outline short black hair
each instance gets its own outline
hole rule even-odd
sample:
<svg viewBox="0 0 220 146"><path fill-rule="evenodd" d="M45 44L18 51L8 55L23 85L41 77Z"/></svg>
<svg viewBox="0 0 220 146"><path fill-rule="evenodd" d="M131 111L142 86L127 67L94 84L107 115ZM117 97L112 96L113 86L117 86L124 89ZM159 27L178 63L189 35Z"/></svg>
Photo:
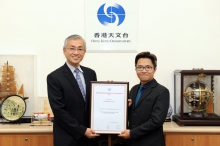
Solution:
<svg viewBox="0 0 220 146"><path fill-rule="evenodd" d="M135 66L136 66L139 59L142 58L147 58L151 59L151 60L153 64L155 69L157 66L157 57L153 54L152 54L149 52L140 52L140 53L136 55L135 60Z"/></svg>

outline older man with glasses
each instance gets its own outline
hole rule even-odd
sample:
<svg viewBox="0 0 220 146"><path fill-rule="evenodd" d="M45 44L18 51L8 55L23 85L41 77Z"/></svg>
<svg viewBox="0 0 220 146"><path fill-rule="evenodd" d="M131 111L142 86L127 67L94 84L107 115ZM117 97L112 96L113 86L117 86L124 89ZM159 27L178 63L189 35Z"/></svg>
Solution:
<svg viewBox="0 0 220 146"><path fill-rule="evenodd" d="M97 146L96 140L92 139L98 136L93 129L88 128L90 120L89 121L90 99L90 81L97 81L96 72L90 68L82 66L80 63L83 59L86 52L86 45L85 41L81 36L77 35L71 35L65 39L63 50L66 60L65 64L49 74L47 78L48 97L54 116L53 132L54 138L54 146Z"/></svg>

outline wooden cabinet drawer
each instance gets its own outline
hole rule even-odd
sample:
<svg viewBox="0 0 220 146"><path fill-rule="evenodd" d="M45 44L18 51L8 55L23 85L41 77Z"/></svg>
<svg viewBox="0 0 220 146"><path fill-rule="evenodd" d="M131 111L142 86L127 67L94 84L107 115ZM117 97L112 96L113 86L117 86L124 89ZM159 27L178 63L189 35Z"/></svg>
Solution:
<svg viewBox="0 0 220 146"><path fill-rule="evenodd" d="M215 146L220 145L220 135L216 134L207 134L209 133L203 134L185 133L166 133L165 136L166 146Z"/></svg>
<svg viewBox="0 0 220 146"><path fill-rule="evenodd" d="M1 134L0 137L0 146L53 146L53 135L51 134Z"/></svg>

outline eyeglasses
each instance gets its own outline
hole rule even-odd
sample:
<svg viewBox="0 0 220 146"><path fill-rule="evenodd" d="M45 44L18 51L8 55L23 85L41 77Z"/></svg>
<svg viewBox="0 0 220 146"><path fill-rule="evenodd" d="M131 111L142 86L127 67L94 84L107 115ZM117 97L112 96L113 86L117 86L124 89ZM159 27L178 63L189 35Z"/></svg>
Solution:
<svg viewBox="0 0 220 146"><path fill-rule="evenodd" d="M143 71L145 69L146 71L150 71L154 68L151 66L144 66L146 67L141 66L137 66L136 69L138 71Z"/></svg>
<svg viewBox="0 0 220 146"><path fill-rule="evenodd" d="M85 50L82 48L76 48L78 49L74 48L66 48L71 52L75 52L76 51L80 53L81 53Z"/></svg>

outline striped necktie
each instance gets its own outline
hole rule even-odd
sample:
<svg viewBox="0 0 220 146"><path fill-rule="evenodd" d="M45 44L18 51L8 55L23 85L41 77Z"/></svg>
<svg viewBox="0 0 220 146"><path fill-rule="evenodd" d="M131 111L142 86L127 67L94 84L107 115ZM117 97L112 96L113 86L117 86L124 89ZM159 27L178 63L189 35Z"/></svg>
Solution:
<svg viewBox="0 0 220 146"><path fill-rule="evenodd" d="M84 99L84 101L86 101L86 97L85 99L86 95L82 82L82 81L79 74L79 70L77 67L74 71L76 74L76 80L80 89Z"/></svg>

